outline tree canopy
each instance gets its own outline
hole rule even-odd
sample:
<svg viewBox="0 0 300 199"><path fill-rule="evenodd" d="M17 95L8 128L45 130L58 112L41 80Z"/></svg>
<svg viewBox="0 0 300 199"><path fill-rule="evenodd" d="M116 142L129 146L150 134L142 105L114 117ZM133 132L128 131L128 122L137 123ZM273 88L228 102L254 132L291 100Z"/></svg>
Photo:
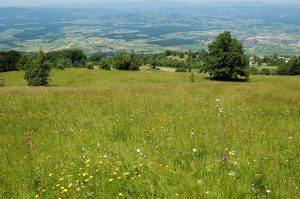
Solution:
<svg viewBox="0 0 300 199"><path fill-rule="evenodd" d="M226 31L219 35L208 47L209 51L208 54L208 58L206 64L202 69L203 72L207 73L215 79L224 80L235 80L240 77L244 77L245 79L249 79L249 59L244 53L243 47L241 43L236 39L232 37L230 32Z"/></svg>

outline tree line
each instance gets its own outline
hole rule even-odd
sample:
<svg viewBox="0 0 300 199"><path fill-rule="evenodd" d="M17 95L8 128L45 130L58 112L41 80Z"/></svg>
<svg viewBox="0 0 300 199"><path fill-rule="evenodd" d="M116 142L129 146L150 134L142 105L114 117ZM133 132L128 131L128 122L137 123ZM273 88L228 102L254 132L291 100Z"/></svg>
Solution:
<svg viewBox="0 0 300 199"><path fill-rule="evenodd" d="M100 52L88 56L80 49L68 49L49 52L45 53L41 51L38 53L25 53L16 51L0 52L0 72L14 71L19 70L26 70L25 77L29 85L35 85L39 86L48 84L46 80L50 73L51 69L58 69L62 70L71 67L84 67L88 69L93 69L96 67L105 70L112 70L110 69L136 71L140 70L140 66L148 66L154 70L159 70L159 67L169 67L176 68L176 72L191 72L192 69L196 69L200 72L208 73L213 79L230 80L241 78L248 79L250 74L263 74L267 75L271 73L265 68L258 72L258 68L249 66L249 58L245 53L242 44L236 39L232 37L230 32L226 31L216 38L212 43L208 45L208 51L204 50L194 52L190 51L186 52L180 52L168 50L162 53L148 54L142 54L131 52L121 51L111 54L107 54ZM262 57L254 56L253 60L259 67L263 63L268 66L277 66L277 70L271 74L286 75L300 75L300 57L290 57L288 62L277 55Z"/></svg>

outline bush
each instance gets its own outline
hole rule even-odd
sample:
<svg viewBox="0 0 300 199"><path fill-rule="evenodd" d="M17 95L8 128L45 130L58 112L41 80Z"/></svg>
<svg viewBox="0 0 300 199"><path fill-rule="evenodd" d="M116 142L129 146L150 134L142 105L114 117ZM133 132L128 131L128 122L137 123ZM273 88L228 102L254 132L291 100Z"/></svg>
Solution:
<svg viewBox="0 0 300 199"><path fill-rule="evenodd" d="M119 51L114 58L114 68L118 69L119 70L135 70L135 71L139 70L139 65L137 57L136 58L135 54L126 52L127 51Z"/></svg>
<svg viewBox="0 0 300 199"><path fill-rule="evenodd" d="M112 59L105 57L106 58L102 58L99 64L99 66L100 64L99 69L106 70L111 70L111 66L113 63L112 64L113 60Z"/></svg>
<svg viewBox="0 0 300 199"><path fill-rule="evenodd" d="M195 76L194 72L191 72L190 79L191 82L194 82L195 80Z"/></svg>
<svg viewBox="0 0 300 199"><path fill-rule="evenodd" d="M88 63L87 61L85 65L86 67L86 68L91 70L94 69L94 63L90 61L88 61Z"/></svg>
<svg viewBox="0 0 300 199"><path fill-rule="evenodd" d="M36 60L34 62L32 66L25 71L25 75L24 79L28 82L28 86L48 86L49 84L49 77L51 69L47 63L45 54L41 51L40 51L38 56Z"/></svg>
<svg viewBox="0 0 300 199"><path fill-rule="evenodd" d="M250 73L254 75L260 74L259 73L259 72L257 68L255 67L250 67Z"/></svg>
<svg viewBox="0 0 300 199"><path fill-rule="evenodd" d="M262 75L271 75L271 70L266 68L263 68L260 73Z"/></svg>
<svg viewBox="0 0 300 199"><path fill-rule="evenodd" d="M175 72L187 72L186 68L184 67L179 67L181 68L176 68Z"/></svg>

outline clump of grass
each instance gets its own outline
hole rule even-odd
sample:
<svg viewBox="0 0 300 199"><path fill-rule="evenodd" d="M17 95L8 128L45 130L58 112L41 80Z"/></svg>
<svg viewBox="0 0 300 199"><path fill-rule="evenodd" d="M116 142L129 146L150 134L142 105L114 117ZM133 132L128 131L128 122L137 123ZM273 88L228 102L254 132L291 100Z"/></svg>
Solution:
<svg viewBox="0 0 300 199"><path fill-rule="evenodd" d="M190 80L191 82L195 82L195 76L194 72L191 72L190 75Z"/></svg>
<svg viewBox="0 0 300 199"><path fill-rule="evenodd" d="M5 82L4 79L0 78L0 87L1 87L5 86Z"/></svg>

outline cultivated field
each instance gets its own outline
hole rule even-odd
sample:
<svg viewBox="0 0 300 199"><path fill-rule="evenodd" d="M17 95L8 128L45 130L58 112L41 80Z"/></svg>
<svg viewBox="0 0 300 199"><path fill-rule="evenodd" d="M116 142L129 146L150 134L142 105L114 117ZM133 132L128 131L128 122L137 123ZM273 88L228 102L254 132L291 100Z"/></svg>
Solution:
<svg viewBox="0 0 300 199"><path fill-rule="evenodd" d="M129 72L76 69L68 69L64 71L52 71L52 87L44 88L27 88L21 72L1 73L0 78L4 78L6 86L0 88L0 198L122 198L255 198L259 197L296 199L300 197L300 77L251 76L251 82L215 82L207 80L204 75L196 74L196 82L190 83L189 74L165 72Z"/></svg>

